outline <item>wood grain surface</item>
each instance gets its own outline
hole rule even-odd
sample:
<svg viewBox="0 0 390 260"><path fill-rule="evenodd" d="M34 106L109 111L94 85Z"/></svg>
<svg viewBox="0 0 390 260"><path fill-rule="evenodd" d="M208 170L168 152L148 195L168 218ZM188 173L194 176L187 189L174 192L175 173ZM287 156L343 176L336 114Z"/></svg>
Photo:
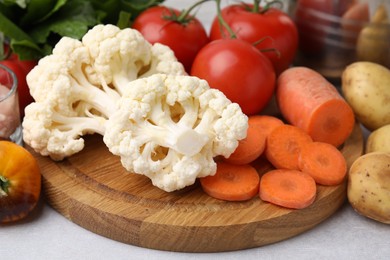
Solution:
<svg viewBox="0 0 390 260"><path fill-rule="evenodd" d="M227 202L214 199L205 194L198 183L179 191L167 193L151 185L149 179L143 176L126 172L120 163L120 158L109 153L100 136L93 135L86 137L86 146L83 151L60 162L55 162L48 158L39 155L30 150L38 160L42 172L44 199L56 210L71 221L86 229L111 239L142 247L163 250L187 252L217 252L243 249L261 246L287 239L310 229L328 218L346 201L346 182L340 185L331 187L319 186L316 201L310 206L302 210L291 210L263 202L257 196L250 201L242 202ZM363 138L361 129L358 125L341 149L349 165L363 153ZM260 162L255 165L260 172L266 171L269 166Z"/></svg>

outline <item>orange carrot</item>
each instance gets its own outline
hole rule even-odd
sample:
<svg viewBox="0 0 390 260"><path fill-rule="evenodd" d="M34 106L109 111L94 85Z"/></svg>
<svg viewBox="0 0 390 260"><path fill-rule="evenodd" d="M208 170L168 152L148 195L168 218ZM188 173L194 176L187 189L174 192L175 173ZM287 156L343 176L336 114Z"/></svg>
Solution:
<svg viewBox="0 0 390 260"><path fill-rule="evenodd" d="M283 121L278 118L272 116L260 115L256 115L248 117L248 124L247 137L239 142L239 145L229 158L226 159L227 162L235 164L247 164L252 162L258 158L264 151L266 142L266 138L271 130L277 126L283 124Z"/></svg>
<svg viewBox="0 0 390 260"><path fill-rule="evenodd" d="M275 128L268 136L267 141L265 153L266 157L272 164L275 168L284 169L293 169L298 170L298 156L302 146L312 141L311 137L305 132L301 129L295 126L287 124L285 124Z"/></svg>
<svg viewBox="0 0 390 260"><path fill-rule="evenodd" d="M299 167L302 171L307 173L313 177L317 184L326 185L338 185L344 180L347 173L347 164L345 159L342 153L336 148L332 145L326 143L318 142L312 142L302 147L299 157L298 161Z"/></svg>
<svg viewBox="0 0 390 260"><path fill-rule="evenodd" d="M301 128L311 136L314 141L326 142L338 147L346 140L353 130L355 121L353 110L333 85L326 80L321 74L311 69L304 67L293 67L286 70L279 76L276 91L276 97L279 108L284 118L290 123Z"/></svg>
<svg viewBox="0 0 390 260"><path fill-rule="evenodd" d="M200 182L203 189L207 194L214 198L229 201L243 201L248 200L252 198L258 194L260 178L255 168L249 165L237 165L226 163L228 162L219 161L217 164L217 170L215 174L216 175L200 178Z"/></svg>
<svg viewBox="0 0 390 260"><path fill-rule="evenodd" d="M262 133L268 136L270 132L278 126L283 125L284 123L282 120L274 116L266 115L254 115L249 117L249 123L256 126L256 128L260 129Z"/></svg>
<svg viewBox="0 0 390 260"><path fill-rule="evenodd" d="M300 209L307 207L313 203L316 197L316 192L317 190L315 181L311 176L298 170L278 169L267 172L263 175L260 181L259 195L262 200L268 202L287 208Z"/></svg>

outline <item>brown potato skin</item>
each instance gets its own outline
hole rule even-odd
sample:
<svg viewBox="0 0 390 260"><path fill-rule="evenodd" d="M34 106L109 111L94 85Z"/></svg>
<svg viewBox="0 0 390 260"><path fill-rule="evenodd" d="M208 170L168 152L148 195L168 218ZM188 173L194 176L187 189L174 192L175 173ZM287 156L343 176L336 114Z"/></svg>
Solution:
<svg viewBox="0 0 390 260"><path fill-rule="evenodd" d="M382 127L381 127L370 133L367 139L366 145L366 149L365 153L377 152L381 151L382 152L386 152L390 153L390 124L389 124Z"/></svg>
<svg viewBox="0 0 390 260"><path fill-rule="evenodd" d="M373 152L361 156L353 163L349 171L347 193L348 199L352 207L359 213L364 216L386 224L390 224L390 153L382 152Z"/></svg>
<svg viewBox="0 0 390 260"><path fill-rule="evenodd" d="M343 95L346 100L352 108L358 121L368 129L373 131L385 125L390 124L390 69L375 63L359 61L351 64L347 66L342 75L342 85L341 87Z"/></svg>

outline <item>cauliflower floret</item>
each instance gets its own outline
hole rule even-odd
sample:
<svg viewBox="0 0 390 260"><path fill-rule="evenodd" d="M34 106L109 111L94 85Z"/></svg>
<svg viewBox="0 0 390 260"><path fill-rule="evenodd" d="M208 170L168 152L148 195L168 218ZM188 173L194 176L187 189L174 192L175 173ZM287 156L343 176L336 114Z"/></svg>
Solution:
<svg viewBox="0 0 390 260"><path fill-rule="evenodd" d="M55 46L52 54L41 59L35 67L31 70L26 79L35 102L27 106L23 124L23 134L25 143L29 145L37 152L45 156L49 156L55 160L60 160L82 150L84 146L84 140L80 137L87 134L97 133L103 135L105 131L105 124L108 119L118 108L117 104L130 81L134 80L144 74L151 75L155 73L171 73L177 75L186 75L185 71L182 65L177 60L170 49L166 47L154 47L147 42L138 31L129 28L122 30L112 25L98 25L88 31L81 41L64 36Z"/></svg>
<svg viewBox="0 0 390 260"><path fill-rule="evenodd" d="M106 125L107 128L103 140L112 153L121 157L122 164L128 171L145 175L151 179L154 185L168 192L180 189L193 184L197 178L215 174L216 168L214 157L221 155L228 157L236 149L239 140L245 138L248 125L247 118L238 105L228 100L224 94L218 90L210 88L206 81L190 76L178 76L162 74L156 74L146 78L138 79L129 83L119 102L119 109L111 116Z"/></svg>
<svg viewBox="0 0 390 260"><path fill-rule="evenodd" d="M85 34L82 40L83 44L88 47L91 56L94 60L94 67L98 74L102 75L106 85L112 84L121 94L125 91L123 89L128 82L138 78L145 74L150 75L157 72L182 75L184 70L182 64L176 60L172 50L167 46L159 44L153 46L145 39L139 31L130 28L120 29L113 25L98 25Z"/></svg>
<svg viewBox="0 0 390 260"><path fill-rule="evenodd" d="M79 117L76 113L65 116L56 111L55 107L56 103L51 102L47 102L33 103L26 107L25 112L25 117L23 121L23 127L24 141L30 145L34 149L44 156L49 156L54 160L61 160L64 158L80 151L84 148L84 140L80 136L90 133L95 133L104 134L105 126L104 128L105 121L86 117Z"/></svg>

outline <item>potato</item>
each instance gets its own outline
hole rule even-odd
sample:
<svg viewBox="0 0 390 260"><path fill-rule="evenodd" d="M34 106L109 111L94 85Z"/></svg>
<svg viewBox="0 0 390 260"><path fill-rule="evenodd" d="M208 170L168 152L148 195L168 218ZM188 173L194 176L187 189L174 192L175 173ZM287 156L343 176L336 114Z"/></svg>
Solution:
<svg viewBox="0 0 390 260"><path fill-rule="evenodd" d="M373 131L385 125L390 124L390 70L384 66L371 62L359 61L351 64L346 67L342 74L341 89L344 97L354 111L357 119L369 130Z"/></svg>
<svg viewBox="0 0 390 260"><path fill-rule="evenodd" d="M349 173L347 192L348 199L353 208L362 215L383 223L390 224L390 153L380 152L375 152L360 156L351 166Z"/></svg>
<svg viewBox="0 0 390 260"><path fill-rule="evenodd" d="M366 146L366 153L377 152L379 151L386 152L390 153L390 124L383 126L374 131L370 133L367 139Z"/></svg>

